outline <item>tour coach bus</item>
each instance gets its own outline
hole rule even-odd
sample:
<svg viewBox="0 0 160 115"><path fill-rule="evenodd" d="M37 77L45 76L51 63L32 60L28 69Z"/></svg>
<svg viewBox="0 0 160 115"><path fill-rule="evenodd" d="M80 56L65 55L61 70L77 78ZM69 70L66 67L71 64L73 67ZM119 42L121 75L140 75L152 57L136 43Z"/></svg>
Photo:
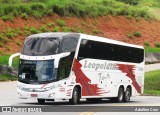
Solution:
<svg viewBox="0 0 160 115"><path fill-rule="evenodd" d="M19 98L33 98L37 99L40 104L45 103L45 101L53 101L56 99L68 99L71 104L77 104L81 99L85 99L88 101L101 101L101 99L107 98L119 102L128 102L131 96L139 95L143 93L144 81L144 48L141 46L134 45L121 42L101 37L94 36L77 33L42 33L38 34L32 35L26 38L20 57L18 79L17 90Z"/></svg>

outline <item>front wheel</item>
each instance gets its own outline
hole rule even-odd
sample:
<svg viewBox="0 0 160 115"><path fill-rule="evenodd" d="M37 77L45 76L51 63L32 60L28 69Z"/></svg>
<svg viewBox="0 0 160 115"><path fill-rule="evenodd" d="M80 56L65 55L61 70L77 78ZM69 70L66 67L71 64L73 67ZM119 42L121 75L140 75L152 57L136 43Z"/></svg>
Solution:
<svg viewBox="0 0 160 115"><path fill-rule="evenodd" d="M74 105L78 103L79 103L80 99L78 89L76 86L73 90L72 97L69 101L70 103Z"/></svg>
<svg viewBox="0 0 160 115"><path fill-rule="evenodd" d="M45 99L37 99L38 103L40 104L44 104L45 103Z"/></svg>

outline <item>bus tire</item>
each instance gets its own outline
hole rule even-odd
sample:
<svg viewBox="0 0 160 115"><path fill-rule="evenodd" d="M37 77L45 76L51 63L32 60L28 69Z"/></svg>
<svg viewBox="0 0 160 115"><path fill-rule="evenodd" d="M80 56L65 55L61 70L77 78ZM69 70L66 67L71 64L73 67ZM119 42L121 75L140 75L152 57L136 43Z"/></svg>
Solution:
<svg viewBox="0 0 160 115"><path fill-rule="evenodd" d="M68 101L73 105L78 104L80 100L78 89L76 86L73 90L72 94L72 98Z"/></svg>
<svg viewBox="0 0 160 115"><path fill-rule="evenodd" d="M38 103L40 104L44 104L45 103L45 99L37 99Z"/></svg>
<svg viewBox="0 0 160 115"><path fill-rule="evenodd" d="M125 93L124 94L124 102L129 102L131 96L131 92L130 88L127 88Z"/></svg>
<svg viewBox="0 0 160 115"><path fill-rule="evenodd" d="M118 95L116 99L116 102L120 103L123 102L124 98L124 89L121 87L120 86L118 93Z"/></svg>

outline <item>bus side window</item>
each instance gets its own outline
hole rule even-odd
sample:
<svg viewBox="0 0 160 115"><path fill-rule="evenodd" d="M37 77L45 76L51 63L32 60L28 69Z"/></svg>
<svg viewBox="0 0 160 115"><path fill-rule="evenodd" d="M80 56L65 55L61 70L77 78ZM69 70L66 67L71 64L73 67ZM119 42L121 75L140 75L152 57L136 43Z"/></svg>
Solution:
<svg viewBox="0 0 160 115"><path fill-rule="evenodd" d="M75 52L73 52L68 56L60 59L59 63L58 72L58 77L59 79L63 79L69 77L70 73L73 60L73 59Z"/></svg>

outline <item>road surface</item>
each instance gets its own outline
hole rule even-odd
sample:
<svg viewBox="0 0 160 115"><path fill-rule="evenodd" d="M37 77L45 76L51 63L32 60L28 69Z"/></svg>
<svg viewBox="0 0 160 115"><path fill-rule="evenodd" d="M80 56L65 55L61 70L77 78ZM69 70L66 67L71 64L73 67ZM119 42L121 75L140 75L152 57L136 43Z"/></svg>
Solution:
<svg viewBox="0 0 160 115"><path fill-rule="evenodd" d="M153 64L145 65L145 72L147 72L156 70L160 70L160 63L156 63L158 64Z"/></svg>

